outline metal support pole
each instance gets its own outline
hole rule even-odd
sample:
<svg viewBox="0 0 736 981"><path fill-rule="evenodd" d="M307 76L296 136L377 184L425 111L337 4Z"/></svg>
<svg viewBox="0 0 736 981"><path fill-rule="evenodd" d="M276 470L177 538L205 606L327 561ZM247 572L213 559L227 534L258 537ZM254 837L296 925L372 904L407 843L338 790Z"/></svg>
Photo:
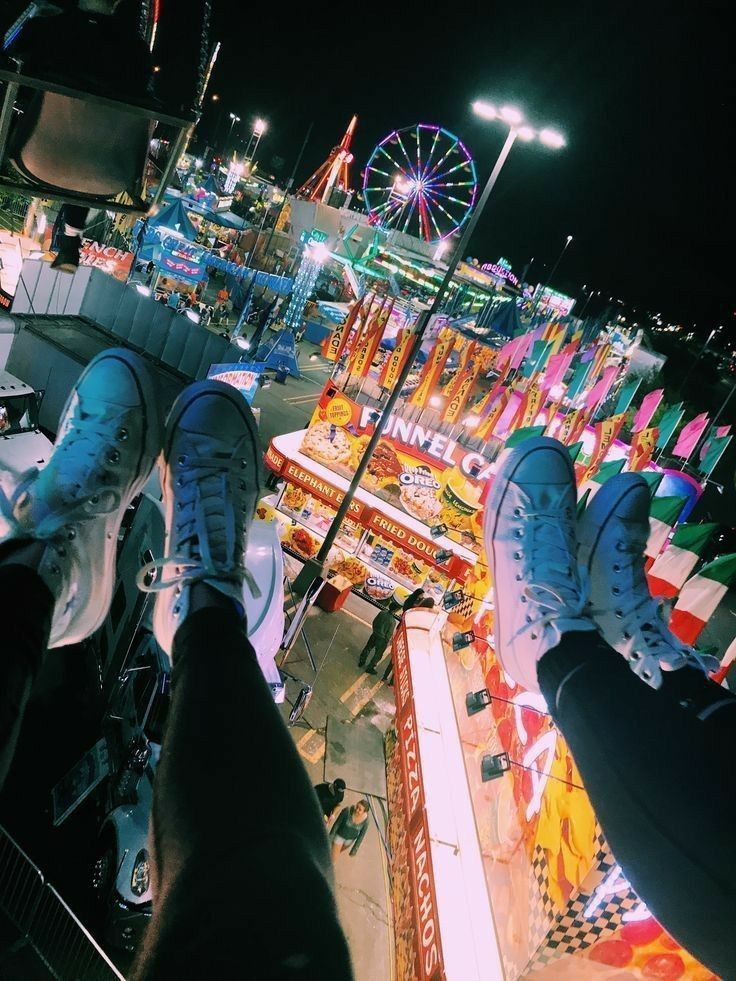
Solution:
<svg viewBox="0 0 736 981"><path fill-rule="evenodd" d="M374 431L317 555L307 561L294 583L294 589L304 594L314 581L323 576L324 564L349 509L362 478L408 377L420 348L427 326L439 311L458 265L466 253L468 244L516 138L516 131L511 128L477 204L455 248L442 281L429 309L421 313L417 319L409 353L393 389L374 426Z"/></svg>

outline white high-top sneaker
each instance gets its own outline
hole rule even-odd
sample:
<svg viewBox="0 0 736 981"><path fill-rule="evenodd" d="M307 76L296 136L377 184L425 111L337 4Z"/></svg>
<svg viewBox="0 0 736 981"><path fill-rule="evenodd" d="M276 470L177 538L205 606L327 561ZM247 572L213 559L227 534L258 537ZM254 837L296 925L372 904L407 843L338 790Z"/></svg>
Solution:
<svg viewBox="0 0 736 981"><path fill-rule="evenodd" d="M626 472L607 480L584 512L578 524L579 564L589 572L589 611L608 644L625 657L634 673L654 689L662 684L662 671L674 671L688 664L710 672L719 666L718 659L699 654L676 638L661 619L659 603L650 595L644 569L644 551L649 533L650 490L646 481L638 473Z"/></svg>
<svg viewBox="0 0 736 981"><path fill-rule="evenodd" d="M158 592L153 617L154 634L161 648L171 656L175 632L188 615L191 585L203 581L232 600L243 616L243 581L257 596L260 592L246 570L244 561L248 533L262 485L258 432L251 410L240 393L225 383L208 380L191 384L176 401L168 418L161 467L166 532L165 557L144 567L139 574L139 586L146 591ZM160 577L148 586L145 581L150 571L157 571Z"/></svg>
<svg viewBox="0 0 736 981"><path fill-rule="evenodd" d="M163 429L152 383L143 360L127 349L109 349L92 359L74 386L60 420L55 447L47 465L40 471L35 467L24 474L10 500L0 493L0 506L12 529L4 541L29 539L47 543L38 571L56 600L49 643L52 648L79 642L99 628L109 609L114 582L117 541L125 509L141 491L151 473L160 449Z"/></svg>
<svg viewBox="0 0 736 981"><path fill-rule="evenodd" d="M538 692L537 663L546 652L559 643L563 633L573 631L596 631L595 625L585 613L586 596L577 567L575 530L576 498L574 472L568 449L552 438L538 437L526 441L517 448L503 454L486 507L484 530L485 550L492 570L495 595L495 652L506 672L529 691Z"/></svg>

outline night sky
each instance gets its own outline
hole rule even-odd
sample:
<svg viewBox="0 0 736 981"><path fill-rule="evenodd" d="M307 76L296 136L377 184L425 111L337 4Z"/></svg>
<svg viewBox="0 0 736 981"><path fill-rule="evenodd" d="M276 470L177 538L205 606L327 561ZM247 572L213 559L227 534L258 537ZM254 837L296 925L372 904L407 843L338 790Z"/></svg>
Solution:
<svg viewBox="0 0 736 981"><path fill-rule="evenodd" d="M480 180L485 180L504 139L504 126L478 120L469 108L475 97L520 106L532 124L553 125L566 135L568 146L553 152L537 144L516 144L474 238L470 253L485 262L506 255L518 273L535 256L530 278L544 278L569 233L575 236L553 284L578 294L584 282L630 304L641 303L673 320L695 321L701 330L722 322L735 327L731 267L733 239L732 164L727 149L732 123L727 55L725 2L689 5L689 13L673 13L673 4L606 4L607 12L592 12L593 4L485 4L478 13L468 4L337 5L333 15L318 5L300 5L297 16L277 14L270 5L241 5L215 0L215 36L224 43L209 92L220 94L223 113L234 112L246 119L262 114L271 125L258 153L264 168L281 156L284 178L289 175L310 120L316 124L296 179L304 180L339 139L353 111L358 114L353 186L374 145L393 129L421 121L441 124L461 136L475 158ZM211 132L215 120L209 111L201 131Z"/></svg>

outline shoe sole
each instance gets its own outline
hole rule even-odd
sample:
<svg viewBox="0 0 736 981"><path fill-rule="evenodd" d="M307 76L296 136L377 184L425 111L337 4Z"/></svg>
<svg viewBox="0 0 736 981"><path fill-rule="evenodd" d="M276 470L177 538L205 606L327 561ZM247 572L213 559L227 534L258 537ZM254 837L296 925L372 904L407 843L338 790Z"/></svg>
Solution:
<svg viewBox="0 0 736 981"><path fill-rule="evenodd" d="M604 484L587 507L577 524L578 538L578 565L589 569L608 523L618 507L630 494L636 492L646 483L642 477L641 481L629 482L621 489L613 482Z"/></svg>
<svg viewBox="0 0 736 981"><path fill-rule="evenodd" d="M493 546L502 505L509 485L518 469L532 453L543 447L549 451L557 452L565 461L573 488L575 484L574 468L567 448L560 444L550 445L552 441L547 437L536 437L526 441L502 467L496 475L486 506L487 512L493 513L493 523L490 530L487 525L484 531L484 546L495 589L495 558ZM521 669L511 651L503 642L498 603L496 604L494 618L494 652L504 671L518 683L523 685L532 691L539 689L537 684L530 686L525 679L526 672Z"/></svg>
<svg viewBox="0 0 736 981"><path fill-rule="evenodd" d="M100 545L104 553L103 593L105 601L100 604L100 610L92 625L75 631L82 613L88 612L83 603L78 615L72 617L64 636L64 645L77 643L94 633L103 623L108 613L112 599L119 532L125 512L129 504L141 493L153 470L160 450L162 422L158 409L153 383L145 362L133 352L123 349L114 349L101 352L90 363L84 371L88 371L97 361L113 357L122 362L128 367L133 377L140 396L143 416L143 439L136 470L138 476L131 485L127 496L121 503L117 514L118 522L109 537L106 530ZM76 383L59 418L64 419L76 391Z"/></svg>

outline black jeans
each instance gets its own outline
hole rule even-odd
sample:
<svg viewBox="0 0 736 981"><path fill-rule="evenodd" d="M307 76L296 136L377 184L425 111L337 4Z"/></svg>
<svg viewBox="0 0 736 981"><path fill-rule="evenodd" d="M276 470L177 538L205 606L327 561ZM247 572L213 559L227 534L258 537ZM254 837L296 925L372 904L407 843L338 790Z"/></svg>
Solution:
<svg viewBox="0 0 736 981"><path fill-rule="evenodd" d="M736 851L734 844L736 793L736 697L692 668L665 674L661 690L653 690L637 678L620 655L588 633L571 633L541 659L537 676L554 720L568 742L601 825L623 872L656 918L690 952L723 978L736 978Z"/></svg>
<svg viewBox="0 0 736 981"><path fill-rule="evenodd" d="M384 638L372 632L359 656L359 665L363 665L372 651L373 655L368 662L366 668L374 669L384 655L389 643L389 641Z"/></svg>
<svg viewBox="0 0 736 981"><path fill-rule="evenodd" d="M151 842L155 910L132 979L230 978L347 981L352 978L349 951L337 917L333 895L330 851L323 817L314 790L292 739L281 718L236 611L206 608L188 617L175 636L171 709L155 782ZM0 784L10 766L32 681L46 650L53 608L52 596L36 573L21 565L0 565L0 594L3 598L3 642L0 662ZM13 548L0 547L0 559Z"/></svg>

